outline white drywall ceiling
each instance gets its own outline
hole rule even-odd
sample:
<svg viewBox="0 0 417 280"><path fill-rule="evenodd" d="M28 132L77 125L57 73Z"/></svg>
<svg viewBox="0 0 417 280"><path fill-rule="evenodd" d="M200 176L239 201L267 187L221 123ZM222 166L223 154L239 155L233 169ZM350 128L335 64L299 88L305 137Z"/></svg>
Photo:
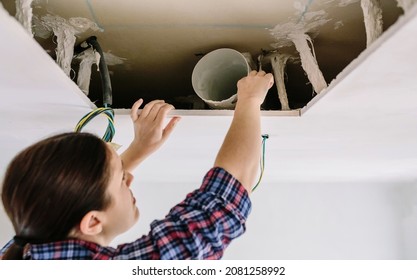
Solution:
<svg viewBox="0 0 417 280"><path fill-rule="evenodd" d="M417 42L411 34L415 34L415 18L398 32L386 32L373 48L368 49L354 64L361 62L357 69L348 75L339 83L333 83L328 92L301 117L263 117L263 132L270 135L267 145L265 182L293 181L388 180L414 179L417 162L416 133L417 111L415 73L417 73L416 55L414 51ZM74 85L32 39L21 32L16 32L6 23L2 25L2 35L8 38L8 44L1 44L1 93L8 107L2 106L2 132L3 150L10 156L1 158L3 168L13 153L25 145L50 133L71 129L76 123L92 106ZM231 120L230 116L184 116L168 143L141 168L141 179L149 181L196 181L211 164ZM116 141L126 147L131 135L131 124L127 115L117 114L116 119ZM92 124L89 129L96 130L99 135L102 130ZM3 20L12 21L8 16L3 15ZM396 26L404 24L402 18ZM167 176L160 176L163 169ZM379 46L384 39L388 41Z"/></svg>

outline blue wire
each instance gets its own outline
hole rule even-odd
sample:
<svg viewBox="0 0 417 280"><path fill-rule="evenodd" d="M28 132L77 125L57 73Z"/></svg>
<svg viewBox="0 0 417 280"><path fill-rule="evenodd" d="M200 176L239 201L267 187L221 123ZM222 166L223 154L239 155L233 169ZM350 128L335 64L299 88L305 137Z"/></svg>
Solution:
<svg viewBox="0 0 417 280"><path fill-rule="evenodd" d="M260 161L260 172L261 172L258 180L256 184L252 189L252 192L259 186L263 176L265 167L265 159L266 141L269 137L269 135L267 134L263 134L262 137L262 153Z"/></svg>
<svg viewBox="0 0 417 280"><path fill-rule="evenodd" d="M307 4L306 5L304 10L300 16L300 17L297 23L298 23L303 19L309 8L312 4L314 0L309 0Z"/></svg>

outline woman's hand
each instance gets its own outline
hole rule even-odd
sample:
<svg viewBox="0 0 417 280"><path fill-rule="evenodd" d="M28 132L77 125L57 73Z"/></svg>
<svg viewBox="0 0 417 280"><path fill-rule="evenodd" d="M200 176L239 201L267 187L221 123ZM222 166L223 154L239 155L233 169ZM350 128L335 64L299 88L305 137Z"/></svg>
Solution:
<svg viewBox="0 0 417 280"><path fill-rule="evenodd" d="M170 111L174 109L174 107L162 100L155 100L148 103L139 114L138 111L144 100L140 99L134 103L131 110L131 117L134 127L134 138L132 142L125 152L121 155L126 170L131 170L134 168L147 157L158 149L167 139L172 132L176 124L180 119L180 117L172 117L168 124L164 126L165 119Z"/></svg>
<svg viewBox="0 0 417 280"><path fill-rule="evenodd" d="M237 93L239 101L244 101L249 100L252 102L256 102L257 105L261 105L266 97L268 90L272 87L274 83L274 79L272 74L268 72L268 74L263 71L251 71L247 76L239 80L237 84L238 91Z"/></svg>

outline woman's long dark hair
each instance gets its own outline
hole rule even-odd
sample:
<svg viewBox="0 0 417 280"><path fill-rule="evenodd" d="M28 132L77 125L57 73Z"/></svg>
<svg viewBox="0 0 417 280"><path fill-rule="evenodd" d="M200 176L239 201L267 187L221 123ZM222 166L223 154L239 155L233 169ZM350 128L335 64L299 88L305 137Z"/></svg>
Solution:
<svg viewBox="0 0 417 280"><path fill-rule="evenodd" d="M21 151L10 163L5 174L2 191L2 201L7 214L12 222L16 234L19 238L37 243L56 241L67 239L69 234L79 223L85 214L92 210L103 210L109 205L110 199L106 191L110 176L109 163L109 154L105 142L94 135L87 133L64 133L43 140ZM14 243L4 254L3 259L23 259L23 246Z"/></svg>

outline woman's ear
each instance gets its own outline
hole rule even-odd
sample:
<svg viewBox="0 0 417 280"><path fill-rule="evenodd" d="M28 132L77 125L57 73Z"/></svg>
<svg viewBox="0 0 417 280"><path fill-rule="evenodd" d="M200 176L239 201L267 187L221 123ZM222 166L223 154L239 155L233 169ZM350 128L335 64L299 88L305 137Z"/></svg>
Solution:
<svg viewBox="0 0 417 280"><path fill-rule="evenodd" d="M81 234L89 236L92 236L97 235L101 233L103 229L103 224L101 218L101 213L98 211L90 211L83 217L80 223L80 230Z"/></svg>

